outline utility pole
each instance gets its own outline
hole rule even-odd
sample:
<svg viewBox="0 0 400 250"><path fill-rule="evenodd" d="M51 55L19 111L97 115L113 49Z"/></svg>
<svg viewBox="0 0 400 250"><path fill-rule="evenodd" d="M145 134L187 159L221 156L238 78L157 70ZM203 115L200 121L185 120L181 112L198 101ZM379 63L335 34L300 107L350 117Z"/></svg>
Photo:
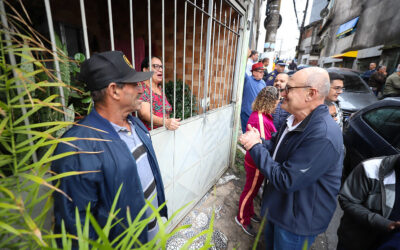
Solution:
<svg viewBox="0 0 400 250"><path fill-rule="evenodd" d="M303 14L303 18L302 23L300 28L300 32L299 39L296 51L296 54L295 59L296 57L299 63L300 61L299 54L301 42L301 39L304 32L304 29L305 21L307 13L309 0L306 1L305 9Z"/></svg>
<svg viewBox="0 0 400 250"><path fill-rule="evenodd" d="M270 52L274 52L275 48L276 36L277 30L279 27L282 21L282 19L279 13L280 11L281 0L268 0L266 8L266 17L264 22L264 26L266 30L265 42L264 47L264 52L268 53Z"/></svg>

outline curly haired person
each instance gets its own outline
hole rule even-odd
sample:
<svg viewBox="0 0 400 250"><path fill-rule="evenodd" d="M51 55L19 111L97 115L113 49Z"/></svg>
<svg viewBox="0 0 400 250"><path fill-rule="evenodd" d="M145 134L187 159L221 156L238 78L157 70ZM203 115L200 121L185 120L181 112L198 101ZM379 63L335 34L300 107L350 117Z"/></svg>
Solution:
<svg viewBox="0 0 400 250"><path fill-rule="evenodd" d="M246 182L245 183L244 189L240 197L239 204L239 210L237 215L235 218L236 223L241 226L245 233L249 234L251 236L255 236L255 232L251 223L251 221L259 223L261 219L254 213L253 201L264 179L264 177L256 167L248 151L247 150L245 157ZM276 132L271 113L274 112L279 101L279 93L277 88L270 86L262 88L252 105L252 112L247 123L246 124L258 129L265 140L269 140L271 137L271 133Z"/></svg>

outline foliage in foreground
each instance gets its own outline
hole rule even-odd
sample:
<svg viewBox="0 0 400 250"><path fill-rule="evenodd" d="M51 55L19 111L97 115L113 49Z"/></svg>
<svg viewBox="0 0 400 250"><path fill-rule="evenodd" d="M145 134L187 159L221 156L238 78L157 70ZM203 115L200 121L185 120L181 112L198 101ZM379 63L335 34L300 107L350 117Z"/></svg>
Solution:
<svg viewBox="0 0 400 250"><path fill-rule="evenodd" d="M58 235L49 235L44 238L51 239L51 246L44 249L57 249L57 245L56 238L60 239L63 249L71 249L75 247L83 250L90 249L166 249L168 239L181 230L191 227L186 225L175 228L172 232L168 233L167 228L171 223L173 218L182 210L187 206L187 205L175 212L168 221L164 223L159 213L159 211L166 205L164 204L157 208L152 205L151 201L146 201L146 205L142 209L136 218L133 221L128 208L127 213L127 220L129 224L125 231L116 238L110 241L108 237L111 229L118 223L118 212L121 210L116 208L117 201L122 187L122 184L117 193L110 211L110 215L105 226L101 227L96 221L94 217L90 212L90 204L87 208L83 226L80 219L78 210L76 208L76 223L77 235L71 235L66 233L64 225L63 224L62 233ZM143 244L139 241L138 238L149 222L153 220L155 217L159 226L159 231L153 240ZM202 249L208 249L212 247L211 243L213 231L214 217L213 213L209 228L188 240L181 249L188 249L192 243L202 235L207 235ZM152 208L153 213L150 217L142 220L140 219L145 213L148 207ZM92 227L98 236L98 240L89 239L89 231Z"/></svg>
<svg viewBox="0 0 400 250"><path fill-rule="evenodd" d="M60 174L51 172L50 167L52 161L64 157L82 153L99 153L97 152L69 152L54 156L53 153L58 143L65 143L73 146L72 142L81 138L60 138L60 132L75 124L71 118L74 111L62 105L61 90L66 92L72 87L56 77L53 70L53 53L48 48L48 42L25 22L23 17L9 4L8 8L14 13L6 15L11 28L7 29L3 23L0 32L0 68L1 72L0 81L0 249L57 249L57 238L61 243L63 249L71 249L75 239L80 249L116 249L139 248L147 249L160 248L165 248L168 238L185 226L177 229L167 234L166 228L178 211L173 216L167 223L162 223L158 210L152 207L154 214L150 218L143 220L128 218L129 224L125 231L111 243L107 237L111 229L118 221L116 216L120 210L116 209L116 197L107 224L101 227L90 213L88 208L84 225L81 224L77 212L77 235L71 235L64 230L59 234L54 234L50 228L53 204L52 196L53 192L60 192L69 197L51 183L71 175L88 174L84 172L71 172ZM159 221L160 231L155 239L143 245L136 240L150 219L155 217ZM71 62L60 49L57 53L59 63L66 65ZM204 248L210 247L213 220L210 227L200 235L208 234ZM100 238L93 240L88 238L89 228L93 228ZM196 237L183 246L187 249ZM63 74L61 78L68 79L68 75ZM84 140L99 140L87 138ZM146 208L142 209L143 214ZM68 100L64 100L68 105ZM146 204L151 207L151 203Z"/></svg>

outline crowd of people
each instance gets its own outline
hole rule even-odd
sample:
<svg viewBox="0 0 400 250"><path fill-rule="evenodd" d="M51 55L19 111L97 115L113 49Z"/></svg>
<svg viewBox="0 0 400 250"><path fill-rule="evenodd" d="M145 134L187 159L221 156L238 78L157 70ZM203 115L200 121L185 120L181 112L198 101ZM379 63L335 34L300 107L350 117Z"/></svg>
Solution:
<svg viewBox="0 0 400 250"><path fill-rule="evenodd" d="M264 238L268 249L309 249L318 234L326 230L336 208L337 196L344 213L338 231L339 244L337 249L400 249L400 155L376 158L362 162L342 184L342 166L345 153L342 136L343 120L342 112L338 104L338 98L344 89L344 76L318 67L310 67L296 72L290 77L284 73L280 66L285 67L284 62L276 61L275 70L261 80L261 62L253 64L252 75L246 75L242 102L248 105L242 106L241 121L243 134L239 139L246 150L245 160L246 182L239 201L239 208L235 220L245 233L254 237L256 233L252 223L259 223L265 216ZM386 66L380 66L376 71L372 63L370 69L362 77L368 76L368 82L376 95L396 81L400 74L400 65L392 75L386 79ZM264 179L261 211L259 215L254 211L253 201ZM260 108L260 98L264 99L263 105L269 108ZM253 90L252 95L248 95L249 88ZM251 102L253 110L248 110ZM258 93L253 91L260 89Z"/></svg>
<svg viewBox="0 0 400 250"><path fill-rule="evenodd" d="M276 69L267 76L268 85L263 79L268 60L258 62L258 53L251 52L249 58L250 68L246 67L241 114L242 134L239 139L246 151L245 159L246 181L239 201L238 212L234 219L244 232L252 236L256 234L252 223L259 223L265 218L264 238L268 249L309 249L318 234L326 230L335 210L338 195L344 214L338 232L340 249L367 249L372 246L383 249L390 246L400 246L400 156L383 157L363 162L350 175L341 187L342 166L344 150L341 128L341 112L336 102L343 89L343 76L318 67L312 67L297 71L290 77L280 69L280 62L276 63ZM69 155L52 162L53 173L64 173L72 171L83 171L90 174L73 175L61 179L57 185L64 193L55 192L54 197L55 232L60 232L64 226L66 231L76 235L76 208L83 224L88 204L91 213L100 225L106 224L115 194L121 189L117 205L119 210L118 221L108 235L111 240L117 238L129 224L127 215L136 218L148 199L155 209L159 208L161 217L168 217L164 189L158 163L149 132L152 119L154 128L164 124L170 130L179 128L179 119L170 118L171 106L162 93L162 82L163 66L160 59L155 57L143 62L141 72L135 70L125 56L119 50L97 53L82 63L79 77L91 92L94 103L94 107L90 114L66 132L62 137L87 138L58 144L55 155ZM138 239L143 243L148 242L157 234L159 226L155 218L150 220ZM253 200L264 182L261 213L254 211ZM94 228L90 226L90 239L97 238ZM149 218L153 212L149 207L142 218ZM139 117L132 116L137 112Z"/></svg>
<svg viewBox="0 0 400 250"><path fill-rule="evenodd" d="M368 84L376 96L380 98L392 97L396 97L400 96L400 63L397 67L395 71L389 76L387 76L387 67L384 65L379 65L378 68L376 63L372 62L369 66L369 69L360 76L368 83Z"/></svg>

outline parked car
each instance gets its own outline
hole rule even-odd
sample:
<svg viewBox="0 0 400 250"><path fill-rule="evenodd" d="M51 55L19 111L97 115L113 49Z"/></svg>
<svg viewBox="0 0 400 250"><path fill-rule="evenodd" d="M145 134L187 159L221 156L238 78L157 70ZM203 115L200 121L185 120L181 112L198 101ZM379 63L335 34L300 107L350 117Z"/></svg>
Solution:
<svg viewBox="0 0 400 250"><path fill-rule="evenodd" d="M368 106L353 114L345 125L343 132L344 143L346 148L346 154L344 162L343 176L342 181L346 178L353 168L359 164L363 160L374 157L390 155L400 153L400 97L392 97L390 98L386 98L373 104Z"/></svg>
<svg viewBox="0 0 400 250"><path fill-rule="evenodd" d="M330 68L326 70L329 72L334 72L342 74L345 78L344 83L344 90L342 94L338 97L339 103L339 107L342 109L344 122L348 119L351 114L369 105L378 101L377 97L374 94L365 81L361 78L359 74L355 73L353 70L344 68Z"/></svg>
<svg viewBox="0 0 400 250"><path fill-rule="evenodd" d="M284 71L290 76L294 74L296 72L302 69L310 67L313 67L313 65L301 64L300 64L297 66L297 70L290 70L288 69Z"/></svg>

